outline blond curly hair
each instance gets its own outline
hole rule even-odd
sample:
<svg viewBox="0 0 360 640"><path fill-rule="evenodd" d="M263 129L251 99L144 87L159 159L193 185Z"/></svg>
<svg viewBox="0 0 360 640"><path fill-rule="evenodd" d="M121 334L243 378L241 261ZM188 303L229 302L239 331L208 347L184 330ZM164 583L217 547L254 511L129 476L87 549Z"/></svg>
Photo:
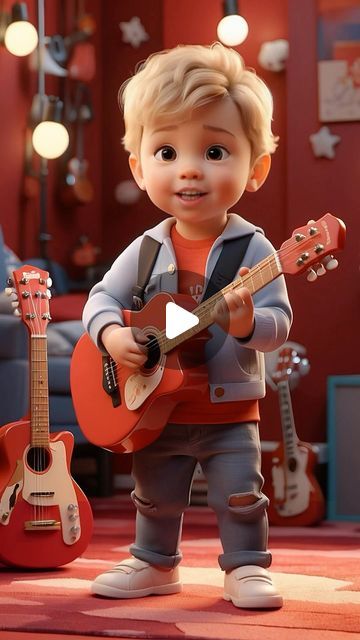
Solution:
<svg viewBox="0 0 360 640"><path fill-rule="evenodd" d="M246 67L242 58L236 51L216 42L210 46L194 45L182 45L150 55L147 60L139 65L134 75L124 82L119 91L119 103L124 112L125 130L123 141L125 149L139 157L143 128L155 119L171 120L185 118L195 109L225 97L230 97L238 107L245 133L251 145L253 159L276 150L278 138L272 133L273 99L267 86L254 70Z"/></svg>

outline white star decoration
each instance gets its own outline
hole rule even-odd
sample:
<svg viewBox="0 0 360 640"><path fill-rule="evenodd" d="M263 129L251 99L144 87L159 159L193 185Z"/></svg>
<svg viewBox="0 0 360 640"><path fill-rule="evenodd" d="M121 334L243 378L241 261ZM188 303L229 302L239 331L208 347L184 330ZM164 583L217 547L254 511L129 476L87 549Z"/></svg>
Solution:
<svg viewBox="0 0 360 640"><path fill-rule="evenodd" d="M134 48L138 48L142 42L148 41L149 36L141 22L139 17L135 16L128 22L120 22L119 26L122 31L122 38L123 42L131 44Z"/></svg>
<svg viewBox="0 0 360 640"><path fill-rule="evenodd" d="M334 159L335 155L334 145L338 143L341 139L340 136L331 134L330 129L326 126L322 126L318 132L309 136L310 141L312 146L314 155L317 157L326 157L330 159Z"/></svg>

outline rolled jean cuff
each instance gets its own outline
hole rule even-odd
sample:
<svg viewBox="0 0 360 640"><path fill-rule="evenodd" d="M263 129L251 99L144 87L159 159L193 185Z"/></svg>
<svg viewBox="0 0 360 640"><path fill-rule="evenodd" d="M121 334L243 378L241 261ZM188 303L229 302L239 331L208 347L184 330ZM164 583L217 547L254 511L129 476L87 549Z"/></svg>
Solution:
<svg viewBox="0 0 360 640"><path fill-rule="evenodd" d="M149 563L150 565L162 567L167 568L173 568L177 566L181 561L183 556L181 552L171 556L164 555L138 547L138 546L134 544L130 546L130 553L135 557L139 559Z"/></svg>
<svg viewBox="0 0 360 640"><path fill-rule="evenodd" d="M252 551L238 551L236 552L226 553L219 556L218 559L219 564L222 570L226 571L230 571L241 566L256 565L267 569L271 564L272 560L272 556L270 552Z"/></svg>

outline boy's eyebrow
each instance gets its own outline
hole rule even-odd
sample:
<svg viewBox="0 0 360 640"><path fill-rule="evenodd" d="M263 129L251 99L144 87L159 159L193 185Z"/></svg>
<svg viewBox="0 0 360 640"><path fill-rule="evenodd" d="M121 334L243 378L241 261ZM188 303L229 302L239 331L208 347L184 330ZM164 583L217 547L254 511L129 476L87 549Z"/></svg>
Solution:
<svg viewBox="0 0 360 640"><path fill-rule="evenodd" d="M203 127L204 129L213 131L225 133L232 136L232 137L236 137L233 133L228 130L218 127L204 124Z"/></svg>
<svg viewBox="0 0 360 640"><path fill-rule="evenodd" d="M152 131L152 135L156 134L157 133L165 131L169 131L174 130L178 128L178 125L164 125Z"/></svg>
<svg viewBox="0 0 360 640"><path fill-rule="evenodd" d="M232 137L236 137L233 133L226 129L219 127L204 124L203 127L204 129L219 132L225 133L232 136ZM170 131L178 129L178 125L165 125L155 129L152 133L152 135L159 133L159 132Z"/></svg>

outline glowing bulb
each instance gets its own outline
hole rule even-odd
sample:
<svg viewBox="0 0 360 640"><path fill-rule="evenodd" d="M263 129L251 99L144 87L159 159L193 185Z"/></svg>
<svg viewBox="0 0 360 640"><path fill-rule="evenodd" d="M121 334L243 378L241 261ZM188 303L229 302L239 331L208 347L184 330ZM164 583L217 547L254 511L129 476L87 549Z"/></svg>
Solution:
<svg viewBox="0 0 360 640"><path fill-rule="evenodd" d="M63 155L69 144L69 135L67 129L60 122L47 121L43 121L35 127L32 138L33 146L36 152L41 156L48 159L53 159Z"/></svg>
<svg viewBox="0 0 360 640"><path fill-rule="evenodd" d="M218 24L217 33L219 40L224 44L228 46L235 46L241 44L246 38L248 34L248 25L246 21L241 15L234 14L223 17Z"/></svg>
<svg viewBox="0 0 360 640"><path fill-rule="evenodd" d="M36 47L38 43L38 34L36 28L29 22L25 20L19 20L21 21L12 22L6 29L4 40L7 50L14 55L19 56L25 56L31 53Z"/></svg>

